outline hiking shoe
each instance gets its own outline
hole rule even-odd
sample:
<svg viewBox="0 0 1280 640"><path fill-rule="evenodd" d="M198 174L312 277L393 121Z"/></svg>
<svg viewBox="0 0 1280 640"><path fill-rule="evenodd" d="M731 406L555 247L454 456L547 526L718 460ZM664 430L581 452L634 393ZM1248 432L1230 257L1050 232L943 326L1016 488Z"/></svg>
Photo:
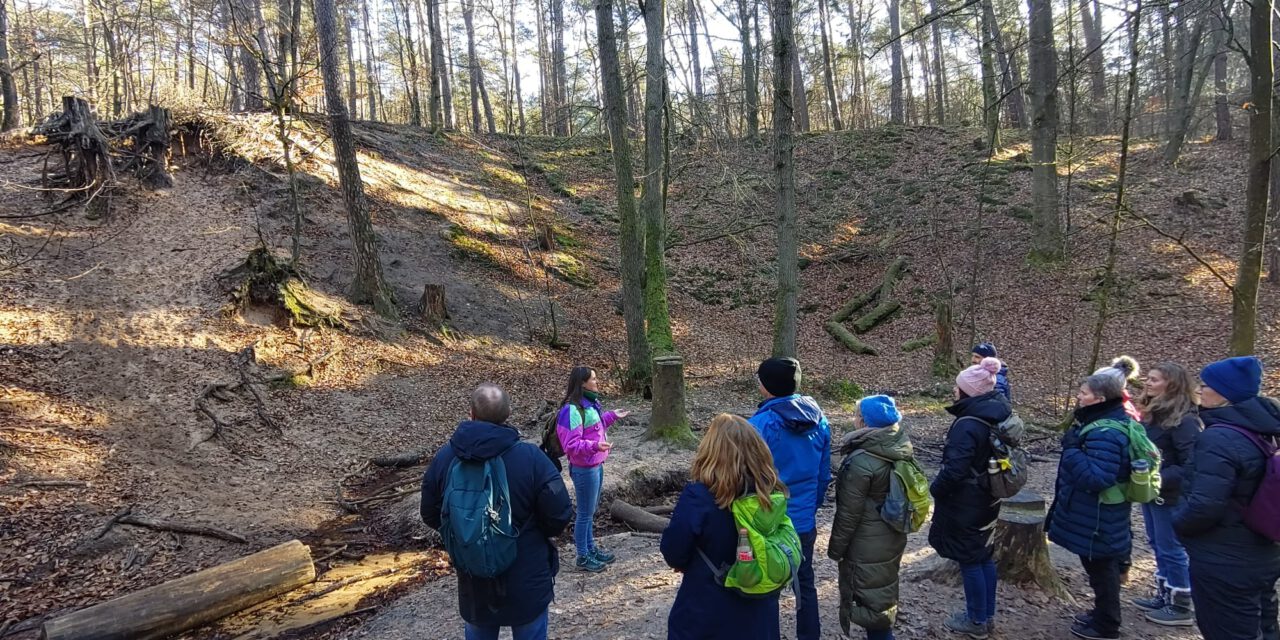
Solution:
<svg viewBox="0 0 1280 640"><path fill-rule="evenodd" d="M1094 628L1092 624L1081 624L1077 623L1071 627L1071 633L1076 637L1088 640L1114 640L1120 638L1119 632L1105 633Z"/></svg>
<svg viewBox="0 0 1280 640"><path fill-rule="evenodd" d="M1196 622L1190 593L1185 590L1171 590L1168 604L1163 608L1148 612L1145 617L1150 622L1164 626L1191 626Z"/></svg>
<svg viewBox="0 0 1280 640"><path fill-rule="evenodd" d="M1165 599L1163 593L1156 593L1149 597L1142 597L1131 599L1132 604L1141 609L1149 612L1163 609L1169 604Z"/></svg>
<svg viewBox="0 0 1280 640"><path fill-rule="evenodd" d="M593 557L598 561L606 565L614 563L616 559L616 555L601 548L597 547L590 552L591 557Z"/></svg>
<svg viewBox="0 0 1280 640"><path fill-rule="evenodd" d="M1093 611L1087 611L1085 612L1079 612L1073 616L1073 623L1086 626L1091 626L1093 622Z"/></svg>
<svg viewBox="0 0 1280 640"><path fill-rule="evenodd" d="M966 612L958 612L943 622L943 626L950 631L960 634L965 635L974 640L985 640L989 637L989 633L987 623L976 623L971 621L968 617Z"/></svg>
<svg viewBox="0 0 1280 640"><path fill-rule="evenodd" d="M606 570L606 565L591 555L577 557L576 566L577 570L593 573L598 573Z"/></svg>

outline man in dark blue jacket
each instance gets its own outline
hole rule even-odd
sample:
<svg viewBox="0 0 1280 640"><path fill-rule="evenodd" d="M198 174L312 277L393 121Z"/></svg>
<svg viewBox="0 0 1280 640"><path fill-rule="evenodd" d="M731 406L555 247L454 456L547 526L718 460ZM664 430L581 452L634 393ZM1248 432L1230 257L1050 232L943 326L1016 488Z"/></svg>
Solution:
<svg viewBox="0 0 1280 640"><path fill-rule="evenodd" d="M995 346L989 342L984 342L975 346L972 351L971 365L978 365L984 357L999 358ZM1008 380L1009 370L1007 364L1001 359L1001 366L997 376L996 385L995 389L1008 400L1011 400L1011 392Z"/></svg>
<svg viewBox="0 0 1280 640"><path fill-rule="evenodd" d="M759 365L757 375L760 391L765 398L750 421L768 445L781 480L790 492L787 511L802 542L804 558L798 573L797 614L797 640L817 640L820 636L819 610L813 567L813 552L816 539L816 511L823 504L831 478L831 434L827 419L813 398L796 394L802 377L799 362L792 358L770 358Z"/></svg>
<svg viewBox="0 0 1280 640"><path fill-rule="evenodd" d="M501 627L512 627L514 640L546 640L548 606L554 596L554 579L559 567L557 550L550 539L562 532L573 516L570 500L561 476L546 455L534 444L521 442L519 432L505 423L511 413L509 396L497 385L486 383L477 388L471 395L471 419L460 423L448 443L439 450L424 474L421 497L421 515L427 525L438 530L442 527L441 509L450 468L455 459L480 461L501 457L506 469L512 518L519 533L516 559L509 569L495 578L478 578L458 571L458 600L467 640L496 640Z"/></svg>
<svg viewBox="0 0 1280 640"><path fill-rule="evenodd" d="M1198 437L1181 499L1174 511L1174 527L1189 554L1192 592L1198 626L1205 640L1278 640L1276 587L1280 574L1280 545L1250 529L1243 521L1240 510L1251 501L1265 474L1266 458L1251 437L1234 429L1239 427L1262 437L1280 437L1280 402L1259 395L1262 376L1262 364L1256 357L1238 357L1209 364L1201 371L1201 416L1206 428Z"/></svg>

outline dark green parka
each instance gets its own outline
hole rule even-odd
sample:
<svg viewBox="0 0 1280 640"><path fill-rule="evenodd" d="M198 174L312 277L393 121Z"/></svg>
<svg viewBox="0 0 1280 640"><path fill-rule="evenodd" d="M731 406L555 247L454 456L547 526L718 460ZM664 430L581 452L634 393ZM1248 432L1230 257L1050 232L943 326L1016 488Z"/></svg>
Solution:
<svg viewBox="0 0 1280 640"><path fill-rule="evenodd" d="M869 630L891 629L896 618L899 595L899 568L907 540L906 534L893 531L882 519L879 510L888 493L893 461L912 458L913 450L906 433L899 424L889 427L860 429L845 435L839 451L845 456L836 481L836 498L837 506L828 547L828 556L839 563L840 623L847 635L852 623Z"/></svg>

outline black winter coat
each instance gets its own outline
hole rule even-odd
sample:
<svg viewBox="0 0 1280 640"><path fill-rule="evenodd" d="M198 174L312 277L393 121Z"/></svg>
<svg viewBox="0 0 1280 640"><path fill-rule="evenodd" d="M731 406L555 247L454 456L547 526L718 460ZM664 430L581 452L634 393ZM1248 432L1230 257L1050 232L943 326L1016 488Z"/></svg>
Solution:
<svg viewBox="0 0 1280 640"><path fill-rule="evenodd" d="M1179 500L1186 471L1186 467L1190 465L1196 440L1202 430L1202 426L1197 412L1193 410L1182 417L1178 424L1167 428L1156 424L1150 415L1144 416L1143 426L1149 439L1159 448L1161 455L1161 497L1166 505L1171 506Z"/></svg>
<svg viewBox="0 0 1280 640"><path fill-rule="evenodd" d="M942 468L929 489L935 500L935 508L928 539L929 543L940 556L965 564L978 564L991 558L991 542L1001 503L977 482L977 478L986 473L993 451L990 441L990 428L1012 415L1012 409L1007 399L996 390L980 396L964 398L946 409L957 417L949 429L944 447Z"/></svg>
<svg viewBox="0 0 1280 640"><path fill-rule="evenodd" d="M520 530L515 563L503 574L489 580L458 573L459 612L465 621L480 626L514 626L527 624L545 611L554 596L554 580L559 568L558 551L550 539L563 531L573 516L572 504L562 478L546 455L534 444L520 442L519 432L513 427L478 421L468 421L460 423L451 439L437 453L424 474L421 497L421 515L427 525L439 531L441 524L441 508L450 467L456 458L467 460L487 460L501 455L506 468L513 521Z"/></svg>
<svg viewBox="0 0 1280 640"><path fill-rule="evenodd" d="M1280 436L1280 402L1267 397L1255 397L1237 404L1202 410L1200 415L1206 427L1196 444L1192 465L1182 499L1174 513L1174 526L1193 562L1229 566L1241 570L1280 573L1280 543L1273 542L1247 528L1242 521L1240 509L1251 500L1264 475L1266 462L1261 451L1244 435L1220 426L1226 424L1246 428L1264 436Z"/></svg>

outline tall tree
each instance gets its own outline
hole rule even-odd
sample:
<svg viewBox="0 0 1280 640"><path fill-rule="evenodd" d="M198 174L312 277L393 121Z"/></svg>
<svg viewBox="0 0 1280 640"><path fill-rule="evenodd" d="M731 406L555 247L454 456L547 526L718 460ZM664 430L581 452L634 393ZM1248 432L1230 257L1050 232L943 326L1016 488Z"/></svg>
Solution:
<svg viewBox="0 0 1280 640"><path fill-rule="evenodd" d="M512 45L512 74L514 82L515 101L517 110L518 128L519 135L527 135L527 130L523 96L521 85L521 76L519 68L520 53L519 48L519 30L516 18L516 0L510 0L509 7L509 20Z"/></svg>
<svg viewBox="0 0 1280 640"><path fill-rule="evenodd" d="M481 133L481 123L480 106L482 101L489 134L496 133L492 107L484 82L483 70L476 50L474 23L474 0L463 0L462 5L463 17L467 40L468 54L468 72L470 84L470 96L473 132Z"/></svg>
<svg viewBox="0 0 1280 640"><path fill-rule="evenodd" d="M1254 0L1249 3L1249 45L1246 60L1250 71L1251 93L1249 156L1243 248L1238 267L1233 300L1230 350L1233 355L1249 355L1255 353L1257 301L1264 251L1271 158L1272 130L1273 68L1272 0Z"/></svg>
<svg viewBox="0 0 1280 640"><path fill-rule="evenodd" d="M417 53L413 43L409 4L408 0L392 0L391 7L398 38L398 53L402 75L409 106L409 121L412 126L421 126L422 122L418 85Z"/></svg>
<svg viewBox="0 0 1280 640"><path fill-rule="evenodd" d="M1225 46L1220 46L1214 53L1215 114L1216 132L1216 141L1227 141L1233 139L1231 108L1228 99L1227 72L1227 50ZM1217 38L1222 39L1219 34Z"/></svg>
<svg viewBox="0 0 1280 640"><path fill-rule="evenodd" d="M945 123L945 91L947 83L946 68L944 63L943 46L941 27L942 19L936 17L939 11L936 0L930 0L930 11L935 17L931 24L933 47L933 64L935 76L934 93L934 107L936 111L937 124L941 125Z"/></svg>
<svg viewBox="0 0 1280 640"><path fill-rule="evenodd" d="M0 92L3 96L3 116L0 122L0 131L8 131L18 127L20 122L19 99L13 72L13 64L10 49L9 22L9 0L0 0Z"/></svg>
<svg viewBox="0 0 1280 640"><path fill-rule="evenodd" d="M903 83L904 67L900 12L900 0L888 0L888 15L891 43L890 120L892 124L905 124L904 88Z"/></svg>
<svg viewBox="0 0 1280 640"><path fill-rule="evenodd" d="M990 25L992 43L995 50L1000 69L1003 104L1012 127L1022 129L1027 123L1025 102L1022 93L1023 81L1016 56L1006 48L1005 39L1000 23L994 11L994 3L990 0L984 0L982 4L984 13L984 21Z"/></svg>
<svg viewBox="0 0 1280 640"><path fill-rule="evenodd" d="M550 14L551 46L552 63L551 68L553 101L553 133L558 136L568 136L572 131L571 121L572 113L568 98L565 44L564 0L549 0Z"/></svg>
<svg viewBox="0 0 1280 640"><path fill-rule="evenodd" d="M705 113L703 81L698 39L698 25L699 9L697 0L688 0L686 6L686 15L688 27L688 39L691 68L693 94L690 99L692 103L693 125L692 129L696 138L701 128L707 124L707 117Z"/></svg>
<svg viewBox="0 0 1280 640"><path fill-rule="evenodd" d="M355 44L353 25L354 19L349 10L342 10L342 24L345 31L345 37L343 43L343 48L346 60L347 70L347 96L349 114L354 118L358 118L358 89L354 50Z"/></svg>
<svg viewBox="0 0 1280 640"><path fill-rule="evenodd" d="M615 177L615 187L620 225L619 241L620 245L623 313L626 328L628 360L625 387L640 389L650 377L650 352L645 330L644 287L644 241L635 200L634 181L627 115L615 32L613 0L598 0L595 7L604 111L612 149Z"/></svg>
<svg viewBox="0 0 1280 640"><path fill-rule="evenodd" d="M1030 31L1029 51L1030 83L1027 91L1032 107L1031 136L1032 147L1033 253L1042 259L1057 260L1063 256L1063 230L1060 222L1057 166L1056 161L1058 121L1057 92L1058 77L1056 52L1054 42L1052 4L1051 0L1028 0Z"/></svg>
<svg viewBox="0 0 1280 640"><path fill-rule="evenodd" d="M381 89L375 60L376 56L370 18L369 0L359 0L361 7L362 28L364 39L364 54L367 90L368 110L367 118L371 121L378 121L378 101ZM230 0L234 2L243 0Z"/></svg>
<svg viewBox="0 0 1280 640"><path fill-rule="evenodd" d="M996 73L994 59L993 24L994 14L989 10L990 0L982 0L983 10L979 20L980 40L980 59L983 102L983 117L989 148L993 152L1001 147L999 132L999 109L1000 103L996 85Z"/></svg>
<svg viewBox="0 0 1280 640"><path fill-rule="evenodd" d="M315 23L320 52L320 63L327 108L330 118L330 133L335 160L351 235L354 275L350 292L351 299L357 303L371 303L379 315L393 319L398 313L390 290L384 278L375 235L360 175L355 146L342 94L338 58L339 54L334 0L314 0Z"/></svg>
<svg viewBox="0 0 1280 640"><path fill-rule="evenodd" d="M1173 102L1168 119L1169 139L1164 152L1164 162L1171 164L1176 162L1191 127L1195 109L1212 66L1214 57L1211 53L1203 58L1203 64L1198 64L1203 36L1208 20L1207 14L1201 13L1189 35L1185 23L1189 18L1184 11L1180 17L1173 80ZM1214 30L1212 42L1209 46L1211 52L1218 48L1220 30Z"/></svg>
<svg viewBox="0 0 1280 640"><path fill-rule="evenodd" d="M777 271L778 283L776 295L774 333L772 354L776 357L792 357L796 355L797 331L797 300L799 291L798 262L798 244L796 224L796 201L792 96L792 74L795 43L791 0L773 0L774 105L773 110L774 142L774 163L777 185L776 219L777 223Z"/></svg>
<svg viewBox="0 0 1280 640"><path fill-rule="evenodd" d="M431 54L430 67L430 98L429 115L432 128L436 130L451 128L449 120L445 118L443 111L443 88L446 81L444 68L445 60L442 33L437 4L437 0L427 0L427 15Z"/></svg>
<svg viewBox="0 0 1280 640"><path fill-rule="evenodd" d="M1100 9L1097 0L1079 0L1082 30L1085 36L1085 47L1083 62L1087 67L1090 85L1090 110L1094 131L1098 133L1107 131L1108 127L1106 79L1104 68L1104 57Z"/></svg>
<svg viewBox="0 0 1280 640"><path fill-rule="evenodd" d="M795 128L800 132L807 132L811 130L807 89L801 61L799 44L793 28L792 35L792 44L790 48L792 59L792 67L791 74L793 85L793 115Z"/></svg>
<svg viewBox="0 0 1280 640"><path fill-rule="evenodd" d="M833 129L837 131L844 129L841 117L839 99L836 90L830 40L829 35L828 0L818 0L822 50L824 79Z"/></svg>
<svg viewBox="0 0 1280 640"><path fill-rule="evenodd" d="M754 13L754 3L758 0L737 0L739 36L742 50L742 67L744 98L743 108L745 113L746 127L746 137L751 140L759 139L759 93L756 62L756 55L752 42L751 18ZM760 46L758 40L755 46Z"/></svg>

